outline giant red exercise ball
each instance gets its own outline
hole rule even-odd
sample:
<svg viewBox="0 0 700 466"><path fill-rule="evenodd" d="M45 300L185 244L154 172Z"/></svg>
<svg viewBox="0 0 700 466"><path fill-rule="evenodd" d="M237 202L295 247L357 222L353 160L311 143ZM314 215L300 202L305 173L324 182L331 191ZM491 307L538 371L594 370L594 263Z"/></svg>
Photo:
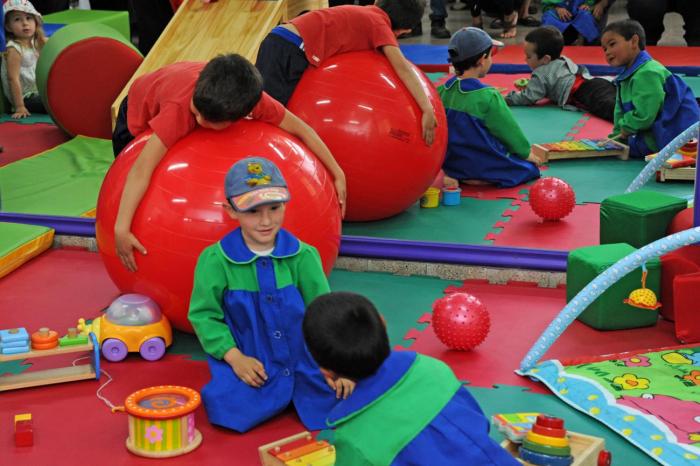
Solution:
<svg viewBox="0 0 700 466"><path fill-rule="evenodd" d="M447 126L444 108L435 88L420 70L414 69L435 110L438 124L432 146L428 146L423 142L421 124L422 112L383 54L372 51L340 54L325 61L318 67L308 67L287 107L314 128L329 148L346 174L348 189L346 220L357 221L377 220L398 214L416 202L430 185L441 168L447 144Z"/></svg>
<svg viewBox="0 0 700 466"><path fill-rule="evenodd" d="M529 202L532 209L538 216L545 220L558 220L565 217L572 211L575 206L575 194L571 186L563 180L553 177L544 177L534 183L529 192Z"/></svg>
<svg viewBox="0 0 700 466"><path fill-rule="evenodd" d="M187 315L195 265L200 252L207 246L216 242L238 225L223 211L225 174L235 161L251 156L267 157L278 165L286 180L291 194L283 226L302 240L319 249L325 272L329 273L338 253L340 234L340 213L332 178L320 161L299 141L276 127L253 121L241 121L222 131L198 129L180 141L171 148L153 173L149 189L144 196L132 222L132 231L147 249L146 257L135 252L138 271L133 273L127 271L116 256L113 233L117 211L127 173L142 149L149 135L140 136L124 150L107 173L98 198L96 231L98 246L109 275L121 291L147 295L155 300L173 325L180 330L192 331Z"/></svg>
<svg viewBox="0 0 700 466"><path fill-rule="evenodd" d="M471 350L483 342L488 334L490 327L490 318L486 306L476 297L468 293L456 292L434 301L433 308L432 326L438 339L449 348L457 350Z"/></svg>

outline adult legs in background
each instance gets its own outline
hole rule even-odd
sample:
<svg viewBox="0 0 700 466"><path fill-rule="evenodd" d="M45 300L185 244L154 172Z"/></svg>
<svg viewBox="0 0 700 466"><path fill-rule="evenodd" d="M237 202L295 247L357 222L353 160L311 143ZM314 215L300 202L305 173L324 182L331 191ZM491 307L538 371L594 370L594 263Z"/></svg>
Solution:
<svg viewBox="0 0 700 466"><path fill-rule="evenodd" d="M445 26L445 22L447 17L446 0L430 0L430 5L431 13L429 17L431 21L431 36L442 39L447 39L451 37L451 33Z"/></svg>
<svg viewBox="0 0 700 466"><path fill-rule="evenodd" d="M169 0L129 0L129 11L136 23L136 32L139 38L138 48L141 53L146 56L157 40L174 14Z"/></svg>

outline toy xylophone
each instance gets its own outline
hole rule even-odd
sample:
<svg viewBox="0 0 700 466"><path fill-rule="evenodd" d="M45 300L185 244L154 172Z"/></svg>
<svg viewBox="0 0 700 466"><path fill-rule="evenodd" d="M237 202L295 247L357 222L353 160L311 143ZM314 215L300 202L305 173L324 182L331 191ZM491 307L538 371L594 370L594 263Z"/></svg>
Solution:
<svg viewBox="0 0 700 466"><path fill-rule="evenodd" d="M559 159L583 158L612 156L616 156L625 161L629 155L629 149L626 145L616 141L608 139L581 139L579 140L565 141L546 144L534 144L531 148L532 153L544 161Z"/></svg>

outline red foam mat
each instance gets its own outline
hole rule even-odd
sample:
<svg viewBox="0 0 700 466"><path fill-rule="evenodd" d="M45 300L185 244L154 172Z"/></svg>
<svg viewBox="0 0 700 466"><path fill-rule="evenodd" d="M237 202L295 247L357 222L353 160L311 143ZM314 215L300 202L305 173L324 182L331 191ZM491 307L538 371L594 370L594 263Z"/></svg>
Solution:
<svg viewBox="0 0 700 466"><path fill-rule="evenodd" d="M573 211L562 220L554 221L544 221L533 212L528 202L522 202L519 209L506 211L503 216L510 216L510 220L499 222L493 226L503 229L498 234L491 234L486 238L494 241L494 246L501 246L531 248L541 248L544 244L549 249L569 251L581 247L599 244L600 204L588 204L576 205Z"/></svg>
<svg viewBox="0 0 700 466"><path fill-rule="evenodd" d="M587 113L583 115L581 120L571 129L567 135L572 137L575 139L594 139L605 138L612 132L613 124L607 121Z"/></svg>
<svg viewBox="0 0 700 466"><path fill-rule="evenodd" d="M409 349L443 360L452 368L460 379L467 380L474 386L490 387L495 384L517 385L527 387L538 393L550 393L544 386L517 375L513 371L518 368L520 362L541 333L566 304L564 288L539 288L531 284L511 283L504 285L492 285L481 281L466 281L462 288L452 288L448 291L463 290L476 296L485 303L491 317L491 329L485 341L475 351L465 352L449 350L436 338L431 325L422 331L413 330L406 337L416 339ZM672 323L661 320L656 326L640 329L600 332L576 321L569 327L546 354L544 359L567 358L583 355L617 353L640 347L651 348L677 345Z"/></svg>
<svg viewBox="0 0 700 466"><path fill-rule="evenodd" d="M4 150L0 154L0 167L21 159L37 154L54 147L67 141L69 137L55 125L39 123L33 124L21 124L10 122L0 123L0 145Z"/></svg>
<svg viewBox="0 0 700 466"><path fill-rule="evenodd" d="M659 46L649 46L645 48L651 55L654 58L666 66L692 66L696 67L699 65L697 57L700 55L700 47L681 47ZM600 47L582 46L568 46L564 48L563 54L579 64L584 64L607 65L604 55ZM523 45L509 45L500 50L494 57L494 63L505 64L525 64Z"/></svg>

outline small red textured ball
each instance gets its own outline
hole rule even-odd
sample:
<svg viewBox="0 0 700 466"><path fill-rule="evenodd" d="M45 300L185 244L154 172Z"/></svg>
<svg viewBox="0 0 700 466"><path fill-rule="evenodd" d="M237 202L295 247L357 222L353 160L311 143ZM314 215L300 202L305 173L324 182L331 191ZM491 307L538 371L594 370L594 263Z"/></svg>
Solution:
<svg viewBox="0 0 700 466"><path fill-rule="evenodd" d="M552 177L540 178L530 189L529 196L529 202L532 209L538 216L545 220L559 220L570 214L575 205L575 194L571 186L561 179Z"/></svg>
<svg viewBox="0 0 700 466"><path fill-rule="evenodd" d="M473 349L484 341L490 329L490 318L485 305L476 297L467 293L453 293L435 301L433 305L433 312L432 325L438 339L448 347L457 350L469 350Z"/></svg>

